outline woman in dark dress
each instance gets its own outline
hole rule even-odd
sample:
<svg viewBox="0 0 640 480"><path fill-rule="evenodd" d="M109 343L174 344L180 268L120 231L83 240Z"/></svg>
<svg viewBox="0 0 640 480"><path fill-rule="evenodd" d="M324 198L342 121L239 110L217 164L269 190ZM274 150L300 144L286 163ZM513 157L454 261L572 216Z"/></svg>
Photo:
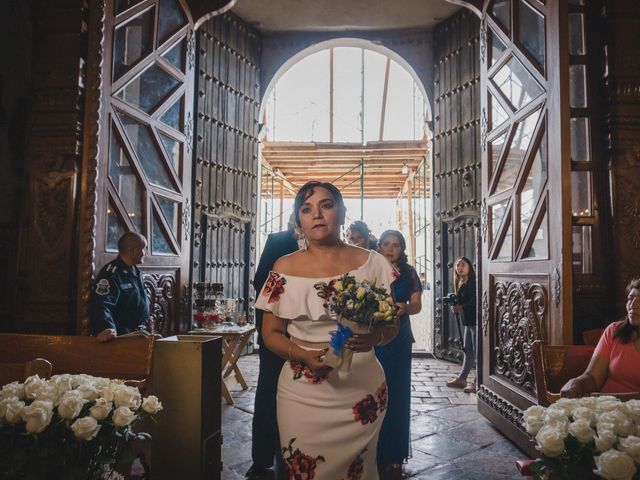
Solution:
<svg viewBox="0 0 640 480"><path fill-rule="evenodd" d="M463 388L465 393L476 393L475 381L471 382L467 381L468 374L474 366L476 361L476 283L475 272L470 260L464 256L455 261L453 275L454 285L454 289L457 296L457 304L451 307L452 311L457 314L462 314L462 322L464 325L464 356L463 365L460 373L457 378L446 383L447 386L455 388Z"/></svg>
<svg viewBox="0 0 640 480"><path fill-rule="evenodd" d="M414 343L409 316L419 313L421 309L422 284L415 269L407 263L406 244L403 234L394 230L387 230L381 236L379 242L379 250L397 269L399 276L391 286L400 318L400 329L396 337L386 345L374 348L385 373L388 390L388 403L387 410L378 441L377 460L381 480L389 479L393 480L402 478L402 465L409 457L410 430L409 432L410 414L411 368L412 342Z"/></svg>

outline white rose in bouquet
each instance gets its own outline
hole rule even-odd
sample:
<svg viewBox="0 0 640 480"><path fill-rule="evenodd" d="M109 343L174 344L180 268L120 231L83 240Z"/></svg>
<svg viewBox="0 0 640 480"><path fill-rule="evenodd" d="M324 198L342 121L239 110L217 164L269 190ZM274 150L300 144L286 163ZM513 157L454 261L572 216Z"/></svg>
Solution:
<svg viewBox="0 0 640 480"><path fill-rule="evenodd" d="M73 376L69 374L61 374L52 376L49 380L50 385L56 388L57 392L61 395L67 391L72 390L74 386L73 383Z"/></svg>
<svg viewBox="0 0 640 480"><path fill-rule="evenodd" d="M564 451L565 445L564 441L566 437L566 431L561 426L561 424L546 425L541 428L535 438L540 449L544 455L551 457L557 457Z"/></svg>
<svg viewBox="0 0 640 480"><path fill-rule="evenodd" d="M14 424L21 420L21 414L24 407L26 404L17 397L11 397L1 400L0 401L0 422L4 419L7 423Z"/></svg>
<svg viewBox="0 0 640 480"><path fill-rule="evenodd" d="M637 423L640 423L640 400L636 399L632 399L625 402L628 415Z"/></svg>
<svg viewBox="0 0 640 480"><path fill-rule="evenodd" d="M627 454L632 457L636 464L640 463L640 438L633 435L627 436L629 437L619 439L619 450Z"/></svg>
<svg viewBox="0 0 640 480"><path fill-rule="evenodd" d="M571 416L573 411L580 406L577 399L561 398L550 407L551 408L564 411L564 415L568 417Z"/></svg>
<svg viewBox="0 0 640 480"><path fill-rule="evenodd" d="M71 429L76 437L87 441L95 438L101 428L96 419L90 416L86 416L78 419L71 425Z"/></svg>
<svg viewBox="0 0 640 480"><path fill-rule="evenodd" d="M567 422L569 414L565 410L564 408L560 407L556 407L555 404L547 408L543 416L545 423L548 423L556 421Z"/></svg>
<svg viewBox="0 0 640 480"><path fill-rule="evenodd" d="M115 425L119 427L123 427L128 425L136 418L136 414L128 407L123 406L115 409L113 414L112 419Z"/></svg>
<svg viewBox="0 0 640 480"><path fill-rule="evenodd" d="M16 381L9 384L3 386L0 392L0 399L15 397L19 399L24 399L25 395L24 384Z"/></svg>
<svg viewBox="0 0 640 480"><path fill-rule="evenodd" d="M48 381L41 379L37 374L32 376L31 376L26 379L24 385L25 394L26 398L31 399L35 399L37 396L39 391L48 385Z"/></svg>
<svg viewBox="0 0 640 480"><path fill-rule="evenodd" d="M544 424L543 415L546 408L536 405L530 407L524 412L523 417L524 425L527 432L531 435L536 435Z"/></svg>
<svg viewBox="0 0 640 480"><path fill-rule="evenodd" d="M115 397L115 390L113 387L109 386L104 386L99 390L102 398L103 398L110 402L113 402Z"/></svg>
<svg viewBox="0 0 640 480"><path fill-rule="evenodd" d="M568 429L570 434L574 437L581 443L586 444L592 441L595 433L592 429L590 423L587 419L578 419L570 423Z"/></svg>
<svg viewBox="0 0 640 480"><path fill-rule="evenodd" d="M612 449L603 453L599 456L595 458L597 468L594 472L607 480L631 480L636 471L636 468L631 457L625 453Z"/></svg>
<svg viewBox="0 0 640 480"><path fill-rule="evenodd" d="M81 393L84 398L89 401L93 401L100 397L100 392L95 384L89 383L81 385L74 391Z"/></svg>
<svg viewBox="0 0 640 480"><path fill-rule="evenodd" d="M60 399L58 406L58 413L61 417L69 420L77 417L80 413L83 407L88 401L83 397L82 393L75 390L66 392Z"/></svg>
<svg viewBox="0 0 640 480"><path fill-rule="evenodd" d="M613 426L610 426L610 428L602 428L598 424L598 432L595 438L595 443L596 449L600 452L604 452L610 450L614 446L618 439L613 430Z"/></svg>
<svg viewBox="0 0 640 480"><path fill-rule="evenodd" d="M116 407L128 407L136 411L140 406L142 401L140 391L135 387L131 387L124 385L119 385L114 390L114 402Z"/></svg>
<svg viewBox="0 0 640 480"><path fill-rule="evenodd" d="M601 396L596 404L596 408L598 412L606 412L616 410L620 408L622 404L621 404L620 400L614 397L610 396Z"/></svg>
<svg viewBox="0 0 640 480"><path fill-rule="evenodd" d="M46 400L36 400L24 408L21 414L22 419L26 422L25 429L30 433L40 433L50 424L53 414L53 402Z"/></svg>
<svg viewBox="0 0 640 480"><path fill-rule="evenodd" d="M162 404L156 396L151 395L143 399L142 405L142 409L146 412L151 414L155 414L162 410L163 408Z"/></svg>
<svg viewBox="0 0 640 480"><path fill-rule="evenodd" d="M90 412L91 416L97 420L103 420L107 418L113 407L113 403L108 401L103 397L97 399L94 405L90 408Z"/></svg>
<svg viewBox="0 0 640 480"><path fill-rule="evenodd" d="M93 384L98 391L102 391L100 390L105 387L109 387L111 383L111 380L107 378L99 377L94 377L93 382Z"/></svg>
<svg viewBox="0 0 640 480"><path fill-rule="evenodd" d="M631 419L620 410L618 409L606 411L598 416L598 423L613 424L613 431L619 436L627 436L635 431L635 426Z"/></svg>
<svg viewBox="0 0 640 480"><path fill-rule="evenodd" d="M55 406L58 403L60 396L57 390L54 386L48 384L44 386L44 387L37 391L36 400L46 400L51 401Z"/></svg>
<svg viewBox="0 0 640 480"><path fill-rule="evenodd" d="M580 406L575 409L572 414L574 420L583 419L588 421L592 425L596 425L597 421L597 415L595 410L587 407Z"/></svg>

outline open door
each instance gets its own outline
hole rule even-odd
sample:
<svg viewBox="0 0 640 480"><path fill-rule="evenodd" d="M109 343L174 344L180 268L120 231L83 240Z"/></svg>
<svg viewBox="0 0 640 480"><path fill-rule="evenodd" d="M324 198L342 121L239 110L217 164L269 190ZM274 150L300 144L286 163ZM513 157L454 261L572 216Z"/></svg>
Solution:
<svg viewBox="0 0 640 480"><path fill-rule="evenodd" d="M493 0L485 3L481 32L481 92L482 199L481 214L482 261L482 294L480 298L480 335L482 340L478 390L479 410L525 450L530 450L531 446L521 425L522 411L536 401L531 343L539 338L553 344L572 343L572 295L570 181L568 77L567 28L567 2L556 0Z"/></svg>

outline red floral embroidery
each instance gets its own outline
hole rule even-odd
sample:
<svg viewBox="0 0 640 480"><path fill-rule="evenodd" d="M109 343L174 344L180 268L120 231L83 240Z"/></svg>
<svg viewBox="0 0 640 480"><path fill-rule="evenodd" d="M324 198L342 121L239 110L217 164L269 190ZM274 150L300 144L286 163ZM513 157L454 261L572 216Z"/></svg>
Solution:
<svg viewBox="0 0 640 480"><path fill-rule="evenodd" d="M262 295L269 296L268 304L270 304L279 301L280 297L284 292L284 286L286 283L286 279L279 274L275 272L270 272L262 292Z"/></svg>
<svg viewBox="0 0 640 480"><path fill-rule="evenodd" d="M388 393L386 381L380 385L376 391L376 399L378 406L379 411L382 412L386 409L388 401Z"/></svg>
<svg viewBox="0 0 640 480"><path fill-rule="evenodd" d="M372 394L368 394L364 399L354 405L352 409L355 417L355 421L360 421L364 425L368 423L373 423L377 419L377 415L378 405Z"/></svg>
<svg viewBox="0 0 640 480"><path fill-rule="evenodd" d="M295 451L292 446L296 439L294 438L289 441L288 447L283 447L282 450L283 456L287 470L289 480L312 480L315 476L315 471L319 463L325 462L325 458L321 455L314 457L306 454L296 447Z"/></svg>
<svg viewBox="0 0 640 480"><path fill-rule="evenodd" d="M356 457L349 467L347 476L347 480L361 480L364 472L364 462L360 455L365 452L364 451Z"/></svg>
<svg viewBox="0 0 640 480"><path fill-rule="evenodd" d="M326 303L330 300L335 291L335 287L334 286L337 280L338 279L334 279L330 280L328 284L322 283L318 283L314 285L314 289L318 290L317 295L322 298Z"/></svg>
<svg viewBox="0 0 640 480"><path fill-rule="evenodd" d="M290 362L290 367L294 374L293 379L296 380L304 376L309 383L315 384L319 384L324 382L327 378L327 374L321 375L317 374L306 365L302 363L296 362Z"/></svg>

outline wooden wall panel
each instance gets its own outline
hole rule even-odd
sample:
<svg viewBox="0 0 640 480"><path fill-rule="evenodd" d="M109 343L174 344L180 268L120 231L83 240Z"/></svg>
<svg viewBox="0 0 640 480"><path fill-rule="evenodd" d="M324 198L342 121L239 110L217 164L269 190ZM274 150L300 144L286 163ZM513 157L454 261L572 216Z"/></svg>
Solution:
<svg viewBox="0 0 640 480"><path fill-rule="evenodd" d="M478 42L479 38L479 19L470 12L463 10L437 26L434 32L435 59L434 106L433 209L435 299L440 298L453 290L452 279L453 262L460 256L466 256L476 263L477 237L476 231L479 224L480 196L480 99L479 95L480 67ZM437 356L458 361L463 359L457 324L451 311L436 300L434 304L434 351Z"/></svg>
<svg viewBox="0 0 640 480"><path fill-rule="evenodd" d="M227 13L205 22L198 32L197 102L194 190L194 226L192 280L223 283L225 295L239 299L239 308L248 314L252 302L249 278L254 266L257 196L258 149L259 67L261 40L258 33L233 14Z"/></svg>

